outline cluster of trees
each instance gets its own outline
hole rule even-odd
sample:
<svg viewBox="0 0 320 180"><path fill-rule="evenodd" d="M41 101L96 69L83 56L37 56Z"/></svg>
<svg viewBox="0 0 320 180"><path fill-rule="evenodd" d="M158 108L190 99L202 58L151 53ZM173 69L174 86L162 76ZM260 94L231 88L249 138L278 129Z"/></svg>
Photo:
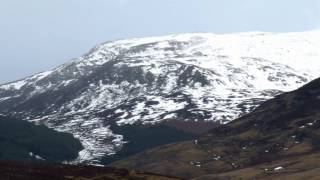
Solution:
<svg viewBox="0 0 320 180"><path fill-rule="evenodd" d="M0 160L29 161L37 161L56 162L69 161L74 159L78 157L78 152L83 149L83 148L79 140L75 139L71 134L57 132L42 125L35 125L31 123L24 121L15 119L10 117L0 116Z"/></svg>

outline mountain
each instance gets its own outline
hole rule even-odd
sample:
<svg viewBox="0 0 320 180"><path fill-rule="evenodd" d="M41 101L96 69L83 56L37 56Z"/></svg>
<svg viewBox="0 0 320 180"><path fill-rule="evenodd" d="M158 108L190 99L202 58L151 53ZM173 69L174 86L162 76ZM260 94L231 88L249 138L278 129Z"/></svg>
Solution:
<svg viewBox="0 0 320 180"><path fill-rule="evenodd" d="M124 156L129 155L154 146L193 138L197 134L202 133L220 124L225 124L236 118L253 110L256 106L280 93L298 88L314 79L320 75L319 48L319 31L310 32L277 34L271 33L246 33L223 35L204 33L185 34L160 37L133 39L108 42L97 46L83 56L50 71L43 72L17 81L5 84L0 86L0 113L8 115L38 124L43 124L58 131L71 133L80 140L85 149L79 153L78 162L100 163L103 158L107 164L109 157L120 152ZM147 131L148 137L144 136Z"/></svg>
<svg viewBox="0 0 320 180"><path fill-rule="evenodd" d="M18 120L13 118L0 115L0 160L30 161L51 162L62 162L71 161L77 158L78 154L83 148L79 140L74 138L71 134L57 132L42 125L38 126L35 125L26 121Z"/></svg>
<svg viewBox="0 0 320 180"><path fill-rule="evenodd" d="M52 164L32 163L34 164L28 163L4 162L0 161L0 169L1 179L20 180L32 179L33 180L85 180L124 180L183 180L180 178L172 177L155 174L151 173L136 171L131 171L124 169L119 169L107 167L99 167L79 165L78 166L72 165Z"/></svg>
<svg viewBox="0 0 320 180"><path fill-rule="evenodd" d="M320 167L319 163L320 157L320 78L295 91L277 96L273 99L265 102L252 112L227 124L214 129L204 134L195 140L168 145L150 150L127 159L111 164L118 167L134 168L141 170L148 169L148 171L153 172L169 174L187 178L193 178L198 180L215 179L318 179L320 174Z"/></svg>

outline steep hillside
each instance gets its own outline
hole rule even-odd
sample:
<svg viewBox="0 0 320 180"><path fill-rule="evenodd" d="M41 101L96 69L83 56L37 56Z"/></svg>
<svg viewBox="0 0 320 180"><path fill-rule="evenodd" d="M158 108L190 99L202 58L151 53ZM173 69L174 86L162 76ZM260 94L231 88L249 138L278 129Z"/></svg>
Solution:
<svg viewBox="0 0 320 180"><path fill-rule="evenodd" d="M162 173L197 179L242 179L282 179L286 178L291 179L316 179L320 176L319 166L320 155L320 78L295 91L280 95L264 103L252 112L228 124L214 129L195 140L186 142L169 145L150 150L122 161L117 162L112 165L143 170L147 169L152 172Z"/></svg>
<svg viewBox="0 0 320 180"><path fill-rule="evenodd" d="M85 149L80 154L79 161L91 163L99 163L107 155L113 155L128 147L128 140L132 143L141 142L141 137L136 137L122 133L127 126L134 128L149 130L150 125L159 125L158 131L164 126L176 132L167 143L184 140L180 138L185 132L190 133L191 126L196 122L200 124L197 132L191 132L190 136L205 131L200 127L212 127L218 124L224 124L243 114L250 112L262 102L284 91L289 91L297 88L312 80L320 75L319 51L320 47L319 31L311 32L282 34L262 33L246 33L226 35L204 34L186 34L149 38L122 40L104 43L96 47L85 55L50 71L37 74L18 81L6 84L0 86L0 113L6 114L32 122L45 125L59 131L71 133L80 140ZM147 144L152 144L154 139L165 137L166 131L149 136Z"/></svg>
<svg viewBox="0 0 320 180"><path fill-rule="evenodd" d="M0 160L32 161L49 162L58 162L71 161L77 158L79 153L83 148L79 140L75 139L71 134L57 132L42 125L38 126L32 124L28 122L0 115Z"/></svg>

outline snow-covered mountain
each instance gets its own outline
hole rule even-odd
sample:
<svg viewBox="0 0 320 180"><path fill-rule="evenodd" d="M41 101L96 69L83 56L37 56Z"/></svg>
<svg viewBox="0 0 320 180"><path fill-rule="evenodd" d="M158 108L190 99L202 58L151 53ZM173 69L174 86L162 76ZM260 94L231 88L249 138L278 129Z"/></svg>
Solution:
<svg viewBox="0 0 320 180"><path fill-rule="evenodd" d="M160 122L173 120L190 121L206 120L227 123L244 113L248 113L262 101L269 99L281 92L293 90L320 76L320 31L276 34L272 33L246 33L222 35L203 33L186 34L147 38L123 40L108 42L95 47L88 53L81 57L50 71L40 73L15 82L5 84L0 86L0 113L13 115L38 124L44 124L59 131L69 132L81 140L85 149L80 154L83 160L92 162L100 160L104 155L116 153L125 143L122 134L113 133L112 125L122 126L128 124L155 124Z"/></svg>

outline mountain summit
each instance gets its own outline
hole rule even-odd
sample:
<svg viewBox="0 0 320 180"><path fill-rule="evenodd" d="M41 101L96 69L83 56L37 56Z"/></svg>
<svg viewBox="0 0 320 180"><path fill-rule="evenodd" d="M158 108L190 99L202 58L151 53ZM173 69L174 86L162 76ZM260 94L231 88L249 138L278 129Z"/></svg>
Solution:
<svg viewBox="0 0 320 180"><path fill-rule="evenodd" d="M319 50L320 46L320 32L311 32L279 34L267 33L245 33L225 35L205 34L186 34L147 38L123 40L107 42L96 47L83 56L50 71L40 73L21 80L6 84L0 86L0 113L6 114L38 124L43 124L58 131L71 133L82 142L85 149L79 153L80 161L99 163L102 157L106 155L113 155L118 152L130 142L123 133L123 127L152 125L156 125L162 122L179 121L188 122L214 122L222 124L228 123L235 118L251 111L262 102L273 97L281 92L293 90L320 76ZM138 137L141 141L146 137Z"/></svg>

